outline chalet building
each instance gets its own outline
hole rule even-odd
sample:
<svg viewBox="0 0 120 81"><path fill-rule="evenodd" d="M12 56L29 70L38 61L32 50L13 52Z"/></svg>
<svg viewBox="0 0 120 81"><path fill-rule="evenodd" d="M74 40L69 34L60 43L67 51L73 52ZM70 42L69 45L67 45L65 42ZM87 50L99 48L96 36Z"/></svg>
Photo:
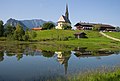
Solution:
<svg viewBox="0 0 120 81"><path fill-rule="evenodd" d="M78 30L92 30L93 29L93 25L96 25L92 23L90 23L81 22L74 25Z"/></svg>
<svg viewBox="0 0 120 81"><path fill-rule="evenodd" d="M112 25L103 24L89 23L84 22L80 22L74 25L78 30L92 30L94 27L94 25L100 25L99 31L100 30L101 31L116 31L115 27L111 26Z"/></svg>
<svg viewBox="0 0 120 81"><path fill-rule="evenodd" d="M100 31L109 31L107 32L112 31L110 32L115 31L116 31L116 28L110 25L102 24L100 28Z"/></svg>
<svg viewBox="0 0 120 81"><path fill-rule="evenodd" d="M70 22L69 18L68 5L66 5L66 11L65 16L63 15L60 17L57 23L58 25L57 24L56 29L64 29L62 27L65 25L71 26L71 22Z"/></svg>
<svg viewBox="0 0 120 81"><path fill-rule="evenodd" d="M79 38L77 39L82 38L89 38L86 36L87 34L83 32L79 33L76 33L74 34L75 38Z"/></svg>

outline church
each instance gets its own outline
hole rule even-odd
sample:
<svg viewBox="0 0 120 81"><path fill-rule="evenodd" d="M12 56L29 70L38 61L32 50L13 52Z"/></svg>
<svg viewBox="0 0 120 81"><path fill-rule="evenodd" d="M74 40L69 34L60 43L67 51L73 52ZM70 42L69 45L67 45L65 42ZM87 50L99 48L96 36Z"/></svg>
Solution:
<svg viewBox="0 0 120 81"><path fill-rule="evenodd" d="M66 5L66 9L65 16L63 15L60 17L57 23L56 29L63 29L63 26L66 25L71 26L71 21L70 23L69 16L68 5Z"/></svg>

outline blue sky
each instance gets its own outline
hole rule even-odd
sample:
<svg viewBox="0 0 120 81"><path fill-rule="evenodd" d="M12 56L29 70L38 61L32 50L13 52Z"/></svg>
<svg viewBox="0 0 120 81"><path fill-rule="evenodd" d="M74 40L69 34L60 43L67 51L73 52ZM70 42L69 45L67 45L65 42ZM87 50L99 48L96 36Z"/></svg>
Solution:
<svg viewBox="0 0 120 81"><path fill-rule="evenodd" d="M47 21L51 20L50 21L58 22L57 21L62 14L64 15L65 11L65 7L66 3L68 3L70 16L70 21L71 19L72 25L80 21L86 22L90 22L101 23L110 24L116 26L120 26L120 0L0 0L0 19L4 21L5 22L10 18L14 18L18 20L38 19L42 19Z"/></svg>

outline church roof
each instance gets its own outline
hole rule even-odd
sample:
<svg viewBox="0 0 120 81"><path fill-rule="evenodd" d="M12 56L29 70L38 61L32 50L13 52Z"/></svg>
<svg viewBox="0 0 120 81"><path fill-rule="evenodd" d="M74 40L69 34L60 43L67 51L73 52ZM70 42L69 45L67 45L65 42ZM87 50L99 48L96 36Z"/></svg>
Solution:
<svg viewBox="0 0 120 81"><path fill-rule="evenodd" d="M66 22L71 24L70 20L65 16L63 15L59 18L58 22Z"/></svg>

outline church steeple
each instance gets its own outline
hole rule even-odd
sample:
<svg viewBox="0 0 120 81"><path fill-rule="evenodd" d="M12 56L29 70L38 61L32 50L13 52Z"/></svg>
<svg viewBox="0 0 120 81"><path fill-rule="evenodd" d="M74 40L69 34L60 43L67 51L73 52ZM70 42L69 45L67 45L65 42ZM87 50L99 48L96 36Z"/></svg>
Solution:
<svg viewBox="0 0 120 81"><path fill-rule="evenodd" d="M66 10L65 15L67 19L69 19L69 15L68 8L68 4L66 4Z"/></svg>

